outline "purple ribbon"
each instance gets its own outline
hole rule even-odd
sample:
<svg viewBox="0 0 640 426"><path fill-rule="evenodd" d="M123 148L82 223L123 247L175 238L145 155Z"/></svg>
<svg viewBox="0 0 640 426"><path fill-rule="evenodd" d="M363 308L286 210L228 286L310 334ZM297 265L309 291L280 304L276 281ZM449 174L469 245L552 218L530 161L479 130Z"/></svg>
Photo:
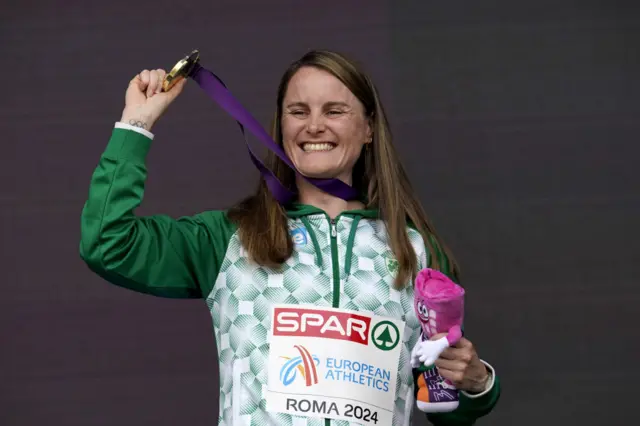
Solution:
<svg viewBox="0 0 640 426"><path fill-rule="evenodd" d="M238 122L244 137L251 159L264 178L269 189L274 197L281 204L287 204L295 199L297 192L286 187L277 178L252 151L245 132L245 127L262 142L293 170L300 176L320 189L330 194L347 201L358 199L360 194L352 187L337 179L309 178L301 175L287 156L282 147L275 142L251 114L237 101L226 87L219 77L196 62L188 75L215 101L230 115Z"/></svg>

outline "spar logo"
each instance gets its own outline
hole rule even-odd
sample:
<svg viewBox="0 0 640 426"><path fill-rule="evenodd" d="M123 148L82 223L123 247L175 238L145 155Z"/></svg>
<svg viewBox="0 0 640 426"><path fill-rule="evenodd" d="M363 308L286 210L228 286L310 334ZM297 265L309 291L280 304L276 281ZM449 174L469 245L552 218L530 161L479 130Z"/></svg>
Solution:
<svg viewBox="0 0 640 426"><path fill-rule="evenodd" d="M383 351L389 351L394 349L400 341L400 333L398 328L393 322L386 320L379 321L373 325L370 317L351 312L344 312L335 310L313 309L308 309L296 307L276 307L274 311L274 325L273 332L274 336L311 337L347 341L368 346L370 341L377 348Z"/></svg>
<svg viewBox="0 0 640 426"><path fill-rule="evenodd" d="M294 382L299 374L304 380L306 386L308 387L318 383L318 378L317 367L320 363L319 359L316 355L312 355L304 346L296 345L294 347L300 355L292 358L290 357L280 356L287 360L280 370L280 381L286 386L288 386Z"/></svg>
<svg viewBox="0 0 640 426"><path fill-rule="evenodd" d="M371 318L353 313L325 310L315 310L293 307L277 307L274 312L275 320L273 335L280 336L314 337L349 341L365 345L369 345L369 337Z"/></svg>

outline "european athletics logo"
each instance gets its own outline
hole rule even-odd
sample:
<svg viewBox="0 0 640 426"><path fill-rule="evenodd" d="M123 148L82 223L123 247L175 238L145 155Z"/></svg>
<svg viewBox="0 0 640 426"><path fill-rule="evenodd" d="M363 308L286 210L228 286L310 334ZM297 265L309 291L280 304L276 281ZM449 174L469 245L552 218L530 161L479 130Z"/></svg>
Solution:
<svg viewBox="0 0 640 426"><path fill-rule="evenodd" d="M305 246L307 243L307 232L305 228L296 227L296 228L290 230L290 234L292 238L294 245L300 247Z"/></svg>
<svg viewBox="0 0 640 426"><path fill-rule="evenodd" d="M312 355L306 348L300 345L295 345L294 347L301 355L292 358L283 356L281 357L287 360L280 370L280 379L285 386L289 386L296 379L298 371L304 379L306 386L311 386L318 383L318 378L317 367L320 363L319 359L316 355Z"/></svg>

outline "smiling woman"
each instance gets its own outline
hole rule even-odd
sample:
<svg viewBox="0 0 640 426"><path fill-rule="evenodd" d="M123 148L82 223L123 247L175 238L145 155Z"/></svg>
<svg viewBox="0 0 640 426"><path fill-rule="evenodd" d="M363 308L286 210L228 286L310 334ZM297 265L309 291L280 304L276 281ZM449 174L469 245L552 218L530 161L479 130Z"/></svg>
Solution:
<svg viewBox="0 0 640 426"><path fill-rule="evenodd" d="M312 51L293 63L285 72L279 85L272 135L295 166L297 173L272 153L266 163L281 183L299 195L293 202L280 204L261 177L256 192L229 210L206 211L191 217L136 216L134 212L142 201L146 176L146 158L154 137L150 128L184 89L185 79L166 92L161 90L165 70L144 70L128 84L124 110L94 173L82 217L81 256L93 271L112 283L137 291L164 297L204 299L212 317L220 364L219 425L305 424L309 426L358 424L409 426L415 401L417 371L411 368L410 354L420 335L420 325L414 310L414 281L418 271L430 266L457 280L457 266L426 217L395 152L387 120L374 84L354 63L334 52ZM458 345L444 351L426 398L440 398L438 389L452 383L461 391L455 411L426 415L437 425L467 425L494 409L501 389L493 368L479 358L472 343L463 338ZM323 191L302 177L338 179L356 189L359 199L344 199ZM385 372L383 381L373 373Z"/></svg>
<svg viewBox="0 0 640 426"><path fill-rule="evenodd" d="M364 106L345 85L328 72L314 67L303 67L290 80L283 100L284 108L281 122L284 148L287 155L296 165L298 171L308 177L325 178L336 177L351 185L352 181L352 170L361 153L363 146L372 142L371 119L366 114Z"/></svg>
<svg viewBox="0 0 640 426"><path fill-rule="evenodd" d="M393 144L387 118L376 88L370 78L355 63L344 56L332 51L311 51L290 65L283 75L278 88L272 133L275 141L284 147L285 152L301 175L317 178L337 178L354 187L362 195L360 199L345 201L323 192L296 173L274 154L269 152L266 163L281 183L299 193L298 204L316 206L332 218L347 210L373 208L384 220L391 250L398 265L395 285L399 288L416 275L417 259L407 234L408 223L421 234L430 254L430 261L434 266L446 268L455 277L458 273L456 263L436 233L413 191ZM271 196L264 180L260 180L257 192L229 211L229 217L239 225L240 238L253 259L260 264L276 267L292 255L293 249L288 233L286 216L280 204ZM334 147L327 151L327 144ZM444 256L436 255L441 250Z"/></svg>

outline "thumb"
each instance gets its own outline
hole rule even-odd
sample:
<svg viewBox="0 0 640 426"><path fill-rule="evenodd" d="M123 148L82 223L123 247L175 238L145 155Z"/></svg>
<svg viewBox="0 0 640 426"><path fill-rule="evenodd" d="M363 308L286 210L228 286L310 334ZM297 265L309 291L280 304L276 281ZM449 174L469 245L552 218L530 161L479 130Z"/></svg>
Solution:
<svg viewBox="0 0 640 426"><path fill-rule="evenodd" d="M434 341L446 336L447 336L447 333L439 333L434 335L428 340L430 340Z"/></svg>
<svg viewBox="0 0 640 426"><path fill-rule="evenodd" d="M127 90L128 91L140 92L141 93L145 91L149 83L148 81L144 82L142 78L141 79L140 74L138 74L132 78L129 83Z"/></svg>
<svg viewBox="0 0 640 426"><path fill-rule="evenodd" d="M131 105L136 104L140 104L144 102L147 96L144 93L148 85L148 82L144 82L138 74L130 80L130 81L125 92L125 104Z"/></svg>

